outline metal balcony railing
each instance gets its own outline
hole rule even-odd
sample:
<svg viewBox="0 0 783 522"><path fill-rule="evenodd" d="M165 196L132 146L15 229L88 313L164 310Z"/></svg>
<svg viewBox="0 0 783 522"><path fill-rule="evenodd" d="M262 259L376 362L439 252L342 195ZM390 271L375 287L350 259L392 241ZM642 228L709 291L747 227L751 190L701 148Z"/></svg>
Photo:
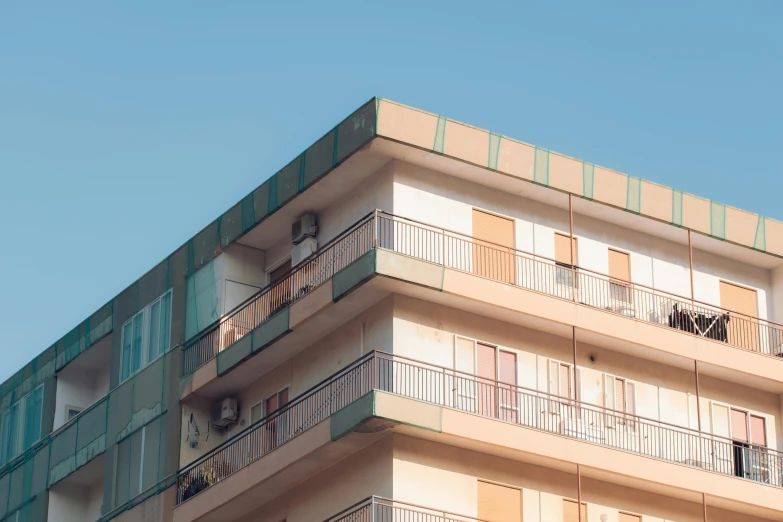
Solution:
<svg viewBox="0 0 783 522"><path fill-rule="evenodd" d="M377 390L558 435L722 474L739 477L783 488L783 454L771 448L756 446L620 411L613 410L563 397L477 376L382 352L371 352L303 394L282 409L264 418L178 473L178 503L183 502L241 469L306 431L371 390Z"/></svg>
<svg viewBox="0 0 783 522"><path fill-rule="evenodd" d="M559 263L549 258L478 240L462 234L375 210L326 245L310 258L296 267L283 279L263 289L238 306L233 311L187 343L183 349L183 375L187 375L273 316L328 280L339 271L372 249L381 248L454 269L577 303L637 320L662 326L766 355L783 356L783 325L638 284L619 280L583 268Z"/></svg>
<svg viewBox="0 0 783 522"><path fill-rule="evenodd" d="M357 503L325 520L324 522L487 522L475 517L457 514L442 510L376 496L372 496Z"/></svg>
<svg viewBox="0 0 783 522"><path fill-rule="evenodd" d="M735 347L769 355L783 356L783 325L638 284L620 280L576 266L559 263L553 259L478 240L465 235L412 220L378 212L378 246L416 258L443 265L447 268L469 273L595 308L725 343Z"/></svg>
<svg viewBox="0 0 783 522"><path fill-rule="evenodd" d="M371 213L334 239L307 260L295 267L282 279L264 288L249 298L213 325L186 343L183 349L183 375L188 375L257 327L328 280L336 273L369 251L374 247L374 213Z"/></svg>

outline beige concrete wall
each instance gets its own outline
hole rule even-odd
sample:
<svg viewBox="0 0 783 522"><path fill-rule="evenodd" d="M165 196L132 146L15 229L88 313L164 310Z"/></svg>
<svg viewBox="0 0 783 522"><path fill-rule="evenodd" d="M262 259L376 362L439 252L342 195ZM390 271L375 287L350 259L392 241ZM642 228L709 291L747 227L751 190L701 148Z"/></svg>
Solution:
<svg viewBox="0 0 783 522"><path fill-rule="evenodd" d="M548 391L547 362L553 360L570 364L573 360L572 344L570 339L399 295L394 295L394 353L448 368L455 368L455 338L459 336L489 343L517 354L517 381L519 386L544 392ZM578 368L581 373L579 394L582 401L604 407L604 376L608 374L635 382L637 415L684 427L698 428L695 379L693 372L620 353L601 347L577 342ZM783 449L780 396L775 394L701 375L700 381L702 429L711 433L710 407L711 401L738 407L766 418L768 446Z"/></svg>
<svg viewBox="0 0 783 522"><path fill-rule="evenodd" d="M70 484L60 483L49 490L48 522L93 522L99 519L103 496L103 483L85 486L77 484Z"/></svg>
<svg viewBox="0 0 783 522"><path fill-rule="evenodd" d="M372 495L387 497L393 497L392 444L392 437L386 437L375 444L348 458L331 468L303 483L242 519L241 522L311 522L323 520Z"/></svg>
<svg viewBox="0 0 783 522"><path fill-rule="evenodd" d="M569 218L567 210L466 181L455 177L402 162L394 161L394 213L398 215L455 231L468 236L472 235L472 207L488 210L515 219L516 249L550 258L554 257L554 233L569 233ZM690 296L689 262L687 246L576 213L574 217L575 235L579 238L577 259L581 267L604 274L608 272L608 248L614 248L630 253L631 281L686 297ZM771 317L772 301L772 285L770 271L697 250L694 253L694 291L696 299L718 306L720 302L720 281L725 279L757 290L759 316L763 318Z"/></svg>
<svg viewBox="0 0 783 522"><path fill-rule="evenodd" d="M570 473L514 461L409 437L394 436L394 499L470 516L478 515L477 482L483 480L522 489L523 522L558 522L562 520L562 503L564 498L575 499L577 495L575 470ZM587 505L587 522L619 522L619 511L642 516L643 522L702 522L702 508L700 504L582 477L582 499ZM709 507L708 515L711 522L724 522L740 520L755 521L760 519Z"/></svg>

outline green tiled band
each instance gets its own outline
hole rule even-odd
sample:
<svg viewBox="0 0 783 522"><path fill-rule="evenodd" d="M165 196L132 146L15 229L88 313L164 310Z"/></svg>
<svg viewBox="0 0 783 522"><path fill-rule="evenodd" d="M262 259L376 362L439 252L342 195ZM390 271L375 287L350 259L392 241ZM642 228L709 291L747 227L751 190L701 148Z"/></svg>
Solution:
<svg viewBox="0 0 783 522"><path fill-rule="evenodd" d="M628 175L627 185L626 210L636 213L640 213L641 193L641 182L640 178L629 176Z"/></svg>
<svg viewBox="0 0 783 522"><path fill-rule="evenodd" d="M710 232L711 236L721 239L725 239L725 217L726 213L724 204L710 201Z"/></svg>
<svg viewBox="0 0 783 522"><path fill-rule="evenodd" d="M433 148L433 151L438 153L443 154L444 150L445 136L446 118L439 116L438 118Z"/></svg>
<svg viewBox="0 0 783 522"><path fill-rule="evenodd" d="M682 191L672 189L672 217L671 221L673 225L682 226L683 212L683 196Z"/></svg>
<svg viewBox="0 0 783 522"><path fill-rule="evenodd" d="M586 162L583 162L583 196L588 199L593 199L594 187L594 164Z"/></svg>
<svg viewBox="0 0 783 522"><path fill-rule="evenodd" d="M758 219L754 242L754 249L766 251L766 233L765 228L766 218L759 214Z"/></svg>
<svg viewBox="0 0 783 522"><path fill-rule="evenodd" d="M535 151L534 166L534 181L537 183L548 186L549 184L549 150L536 147Z"/></svg>
<svg viewBox="0 0 783 522"><path fill-rule="evenodd" d="M494 133L489 133L488 169L497 170L498 166L498 160L502 135Z"/></svg>

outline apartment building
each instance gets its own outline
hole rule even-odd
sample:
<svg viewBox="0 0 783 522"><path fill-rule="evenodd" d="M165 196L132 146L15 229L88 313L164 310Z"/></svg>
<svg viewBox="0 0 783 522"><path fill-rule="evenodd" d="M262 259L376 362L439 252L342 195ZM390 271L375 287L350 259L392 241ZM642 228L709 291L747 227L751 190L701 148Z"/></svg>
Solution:
<svg viewBox="0 0 783 522"><path fill-rule="evenodd" d="M783 223L707 200L377 97L365 105L0 386L0 521L347 522L376 521L601 522L783 521Z"/></svg>

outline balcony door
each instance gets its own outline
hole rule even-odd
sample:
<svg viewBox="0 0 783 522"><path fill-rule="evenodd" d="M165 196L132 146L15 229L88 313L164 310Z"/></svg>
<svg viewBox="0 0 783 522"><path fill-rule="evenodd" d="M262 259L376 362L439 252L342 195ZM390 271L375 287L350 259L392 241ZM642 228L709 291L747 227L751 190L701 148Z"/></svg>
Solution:
<svg viewBox="0 0 783 522"><path fill-rule="evenodd" d="M515 278L514 261L515 257L513 249L515 244L514 235L514 221L510 219L473 208L472 218L473 238L473 256L474 272L479 275L504 282L514 284Z"/></svg>
<svg viewBox="0 0 783 522"><path fill-rule="evenodd" d="M759 351L759 327L757 319L757 294L754 290L720 280L720 291L721 307L736 313L733 315L729 313L729 321L727 325L728 342L733 345L755 351Z"/></svg>

